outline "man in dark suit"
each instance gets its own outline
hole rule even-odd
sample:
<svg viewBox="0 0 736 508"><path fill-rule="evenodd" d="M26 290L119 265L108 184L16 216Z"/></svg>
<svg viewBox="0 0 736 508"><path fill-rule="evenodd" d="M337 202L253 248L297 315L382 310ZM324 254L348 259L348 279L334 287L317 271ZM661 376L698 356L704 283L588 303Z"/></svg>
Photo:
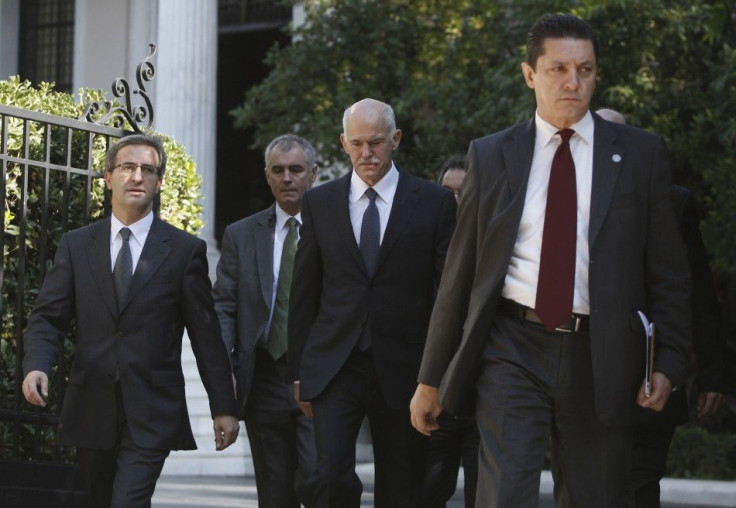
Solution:
<svg viewBox="0 0 736 508"><path fill-rule="evenodd" d="M254 465L259 504L263 508L309 507L316 459L312 421L300 409L293 396L293 385L287 378L286 353L286 332L290 284L301 216L300 212L302 196L315 180L317 169L314 149L304 138L288 134L275 138L265 149L265 175L277 203L267 209L234 223L226 228L213 292L226 346L231 355L237 385L238 415L245 420Z"/></svg>
<svg viewBox="0 0 736 508"><path fill-rule="evenodd" d="M546 15L529 31L523 76L536 95L537 113L531 121L471 142L457 225L432 318L412 409L412 422L420 432L431 433L442 408L458 414L476 393L476 416L481 437L476 505L485 507L538 506L540 472L551 434L556 500L560 506L626 507L630 474L631 425L643 407L661 411L674 387L682 382L688 370L690 285L685 254L671 204L668 168L661 138L632 127L605 122L589 111L597 70L597 45L591 27L572 15ZM656 324L658 344L651 393L646 397L644 384L645 358L644 329L636 313L641 309Z"/></svg>
<svg viewBox="0 0 736 508"><path fill-rule="evenodd" d="M719 306L709 260L699 227L699 217L691 191L681 186L673 186L671 194L672 202L686 248L692 283L691 307L692 311L692 339L696 365L695 390L697 394L696 408L698 419L715 413L724 401L724 387L726 346L725 337L719 330L720 315ZM636 508L656 508L660 506L660 481L665 475L668 451L677 426L686 423L689 419L690 412L686 389L674 392L661 412L648 414L643 421L637 424L634 433L634 443L632 455L632 485ZM595 112L605 120L625 124L627 119L621 113L611 109L604 108Z"/></svg>
<svg viewBox="0 0 736 508"><path fill-rule="evenodd" d="M63 235L53 264L44 281L35 308L30 314L24 340L25 350L23 392L29 403L44 406L49 376L61 342L74 320L76 324L75 354L62 409L59 437L61 444L77 447L81 471L94 507L149 507L156 482L170 450L196 448L187 412L181 359L182 336L186 327L209 398L217 450L223 450L236 440L238 430L231 370L210 291L205 242L163 222L151 212L154 198L160 190L167 159L159 138L138 134L122 138L108 151L104 179L111 193L112 217Z"/></svg>
<svg viewBox="0 0 736 508"><path fill-rule="evenodd" d="M455 220L456 203L451 192L397 169L391 158L401 139L401 131L396 127L393 109L387 104L367 98L347 108L343 117L342 147L350 157L354 169L348 175L310 190L304 195L302 206L303 226L294 270L289 317L288 365L291 379L298 382L296 398L310 403L304 410L313 412L318 460L318 484L313 506L358 507L363 487L355 472L355 444L361 424L366 414L370 425L376 466L375 506L410 507L418 498L424 471L423 464L426 439L411 428L408 407L420 362L431 311Z"/></svg>

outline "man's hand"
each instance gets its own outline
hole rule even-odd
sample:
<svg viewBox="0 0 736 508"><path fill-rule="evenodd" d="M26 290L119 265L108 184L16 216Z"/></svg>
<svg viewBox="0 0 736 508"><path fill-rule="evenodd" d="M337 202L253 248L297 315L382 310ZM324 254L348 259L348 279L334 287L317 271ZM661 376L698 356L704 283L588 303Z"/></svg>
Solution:
<svg viewBox="0 0 736 508"><path fill-rule="evenodd" d="M216 450L219 451L223 450L236 441L239 431L239 423L236 417L229 415L219 415L214 417L213 424L214 432L215 436Z"/></svg>
<svg viewBox="0 0 736 508"><path fill-rule="evenodd" d="M27 401L34 405L45 407L46 403L45 398L48 397L48 377L43 371L34 370L27 374L22 384L22 391Z"/></svg>
<svg viewBox="0 0 736 508"><path fill-rule="evenodd" d="M411 422L416 430L425 435L429 436L432 431L439 429L437 418L442 411L442 407L439 398L439 388L419 383L410 404Z"/></svg>
<svg viewBox="0 0 736 508"><path fill-rule="evenodd" d="M704 392L699 394L697 401L697 413L699 419L714 414L724 402L724 394L717 392Z"/></svg>
<svg viewBox="0 0 736 508"><path fill-rule="evenodd" d="M652 391L649 397L645 397L645 382L642 383L637 396L637 402L641 407L651 409L658 412L664 408L672 391L672 384L665 374L655 370L652 375Z"/></svg>
<svg viewBox="0 0 736 508"><path fill-rule="evenodd" d="M299 383L298 381L294 381L294 396L295 400L305 416L311 419L313 418L313 411L311 402L305 402L300 400Z"/></svg>

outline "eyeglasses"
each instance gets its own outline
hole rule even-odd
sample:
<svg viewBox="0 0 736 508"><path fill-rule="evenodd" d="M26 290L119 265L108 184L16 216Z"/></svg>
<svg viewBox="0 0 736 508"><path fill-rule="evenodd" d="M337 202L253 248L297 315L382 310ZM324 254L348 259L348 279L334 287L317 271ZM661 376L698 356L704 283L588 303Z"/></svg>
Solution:
<svg viewBox="0 0 736 508"><path fill-rule="evenodd" d="M125 175L132 175L136 170L139 166L141 169L141 173L145 176L159 176L159 169L155 166L148 164L144 164L132 162L124 162L117 165L112 168L114 170L120 167L120 172Z"/></svg>

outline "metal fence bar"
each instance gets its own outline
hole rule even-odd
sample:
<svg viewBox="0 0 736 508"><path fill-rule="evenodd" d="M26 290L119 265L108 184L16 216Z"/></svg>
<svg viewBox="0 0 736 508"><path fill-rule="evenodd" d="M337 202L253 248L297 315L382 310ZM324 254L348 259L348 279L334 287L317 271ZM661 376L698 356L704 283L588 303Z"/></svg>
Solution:
<svg viewBox="0 0 736 508"><path fill-rule="evenodd" d="M6 115L36 122L72 128L72 129L104 135L116 138L122 137L125 132L123 129L97 124L93 124L87 121L73 119L24 109L0 104L0 115Z"/></svg>

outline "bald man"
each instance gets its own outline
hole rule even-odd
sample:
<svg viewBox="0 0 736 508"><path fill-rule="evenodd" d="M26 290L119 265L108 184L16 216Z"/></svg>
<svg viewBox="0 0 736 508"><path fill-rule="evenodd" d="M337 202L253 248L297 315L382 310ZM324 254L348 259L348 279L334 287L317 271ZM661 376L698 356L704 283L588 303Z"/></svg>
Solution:
<svg viewBox="0 0 736 508"><path fill-rule="evenodd" d="M430 316L455 221L456 202L451 192L399 169L391 158L402 139L391 106L373 99L364 99L345 109L341 143L354 168L348 175L305 192L302 204L303 225L294 270L289 313L288 368L306 412L313 414L318 461L315 507L359 507L363 487L355 472L355 445L360 427L366 415L370 424L375 458L375 506L404 508L417 505L424 469L426 438L411 428L408 407L415 387Z"/></svg>

